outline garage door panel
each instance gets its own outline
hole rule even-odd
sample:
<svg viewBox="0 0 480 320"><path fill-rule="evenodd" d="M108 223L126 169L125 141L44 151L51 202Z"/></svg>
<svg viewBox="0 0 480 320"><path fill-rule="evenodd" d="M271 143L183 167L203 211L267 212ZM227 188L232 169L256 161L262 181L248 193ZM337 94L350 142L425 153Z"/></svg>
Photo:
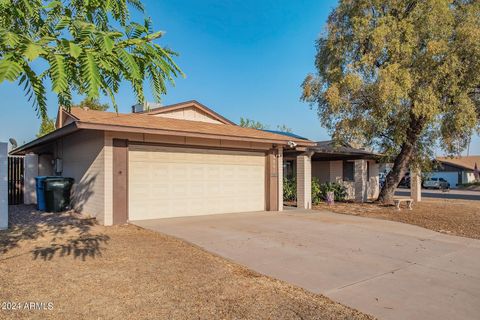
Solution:
<svg viewBox="0 0 480 320"><path fill-rule="evenodd" d="M265 157L263 153L254 153L230 151L218 151L203 149L178 148L138 145L131 145L129 153L129 220L151 219L167 217L189 216L233 212L262 211L265 206Z"/></svg>

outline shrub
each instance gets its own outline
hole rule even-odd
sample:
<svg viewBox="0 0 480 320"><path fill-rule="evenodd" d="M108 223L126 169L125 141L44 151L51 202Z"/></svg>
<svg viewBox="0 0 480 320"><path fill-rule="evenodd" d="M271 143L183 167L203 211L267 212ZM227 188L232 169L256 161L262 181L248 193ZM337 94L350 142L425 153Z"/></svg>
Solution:
<svg viewBox="0 0 480 320"><path fill-rule="evenodd" d="M347 188L342 185L338 183L334 183L328 182L320 185L319 190L319 197L320 199L325 201L327 197L327 192L334 192L334 197L335 201L343 201L346 199L347 195ZM313 190L313 183L312 185L312 192Z"/></svg>
<svg viewBox="0 0 480 320"><path fill-rule="evenodd" d="M314 177L312 177L311 189L312 195L312 204L315 205L319 204L323 199L321 195L321 185L318 178Z"/></svg>
<svg viewBox="0 0 480 320"><path fill-rule="evenodd" d="M296 187L296 181L295 177L290 179L286 178L283 181L283 195L284 201L296 201L296 192L297 194Z"/></svg>
<svg viewBox="0 0 480 320"><path fill-rule="evenodd" d="M347 189L342 185L338 183L331 183L329 182L321 184L318 178L312 177L311 187L312 199L312 204L316 205L323 201L325 201L327 192L334 192L334 197L335 201L342 201L346 199L347 193ZM283 181L283 201L296 201L297 193L296 182L296 178L285 178Z"/></svg>

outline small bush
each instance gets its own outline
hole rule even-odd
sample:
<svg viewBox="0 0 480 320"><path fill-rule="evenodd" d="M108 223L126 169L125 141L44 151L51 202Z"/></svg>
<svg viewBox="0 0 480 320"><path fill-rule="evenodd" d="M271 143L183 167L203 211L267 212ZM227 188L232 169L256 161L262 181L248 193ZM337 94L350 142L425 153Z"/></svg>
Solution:
<svg viewBox="0 0 480 320"><path fill-rule="evenodd" d="M321 185L318 178L314 177L312 177L311 189L312 195L312 204L315 205L319 204L323 199L321 193Z"/></svg>
<svg viewBox="0 0 480 320"><path fill-rule="evenodd" d="M338 183L334 183L328 182L320 185L319 190L319 197L321 202L321 200L325 201L327 197L327 192L334 192L334 197L335 201L343 201L346 199L347 195L347 188L342 185ZM313 183L312 185L312 191L313 189Z"/></svg>
<svg viewBox="0 0 480 320"><path fill-rule="evenodd" d="M318 178L312 177L311 187L312 199L312 204L316 205L326 200L326 194L331 191L334 192L335 201L345 201L347 194L347 189L342 185L338 183L331 183L329 182L321 184ZM297 201L297 193L296 178L285 178L283 181L283 201Z"/></svg>
<svg viewBox="0 0 480 320"><path fill-rule="evenodd" d="M283 195L284 201L296 201L297 190L296 187L296 179L294 178L289 179L285 178L283 181Z"/></svg>

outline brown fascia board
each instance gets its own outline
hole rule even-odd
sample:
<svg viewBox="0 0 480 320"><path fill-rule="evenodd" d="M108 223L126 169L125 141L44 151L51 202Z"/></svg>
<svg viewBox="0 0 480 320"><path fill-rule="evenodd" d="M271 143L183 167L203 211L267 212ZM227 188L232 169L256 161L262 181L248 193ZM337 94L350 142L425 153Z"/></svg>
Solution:
<svg viewBox="0 0 480 320"><path fill-rule="evenodd" d="M106 131L129 132L133 133L156 134L192 137L216 139L220 139L238 141L242 141L277 144L284 145L288 145L288 140L278 140L258 138L225 135L201 133L194 132L180 131L156 129L152 129L140 127L103 124L98 124L78 121L77 125L79 129L101 130ZM314 145L314 142L310 141L301 142L299 141L295 141L298 145L305 146L309 146Z"/></svg>
<svg viewBox="0 0 480 320"><path fill-rule="evenodd" d="M51 142L57 139L74 132L79 130L76 122L74 122L69 124L43 136L27 143L9 152L10 155L23 155L28 152L29 149Z"/></svg>
<svg viewBox="0 0 480 320"><path fill-rule="evenodd" d="M140 112L139 113L147 114L151 115L160 114L165 112L172 111L190 106L195 106L225 124L238 125L233 122L219 114L206 106L195 100L189 100L191 101L182 102L153 109Z"/></svg>

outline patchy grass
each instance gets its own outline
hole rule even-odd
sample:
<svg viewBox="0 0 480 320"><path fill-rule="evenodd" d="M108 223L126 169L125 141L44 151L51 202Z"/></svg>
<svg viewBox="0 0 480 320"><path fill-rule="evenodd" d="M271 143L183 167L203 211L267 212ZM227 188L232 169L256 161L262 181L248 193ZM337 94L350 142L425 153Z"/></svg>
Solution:
<svg viewBox="0 0 480 320"><path fill-rule="evenodd" d="M414 203L413 210L403 209L399 211L392 206L386 206L373 203L336 203L332 207L322 203L314 209L329 210L338 213L390 220L416 225L439 232L472 238L476 239L480 239L480 201L426 199L418 203Z"/></svg>
<svg viewBox="0 0 480 320"><path fill-rule="evenodd" d="M86 318L105 319L311 319L372 319L372 317L332 301L324 296L314 294L280 281L259 274L177 239L129 225L109 227L95 225L91 220L82 220L67 214L48 214L36 212L29 206L12 207L12 230L0 232L0 301L53 303L53 310L35 311L12 311L0 310L0 318L82 319Z"/></svg>

